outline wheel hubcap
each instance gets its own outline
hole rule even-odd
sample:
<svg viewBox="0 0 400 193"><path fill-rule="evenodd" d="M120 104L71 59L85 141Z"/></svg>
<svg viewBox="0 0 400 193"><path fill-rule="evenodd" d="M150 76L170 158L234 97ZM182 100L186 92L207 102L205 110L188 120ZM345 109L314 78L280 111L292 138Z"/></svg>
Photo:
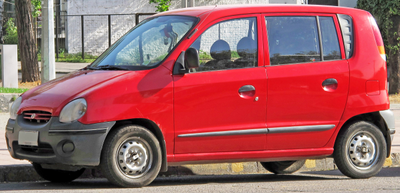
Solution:
<svg viewBox="0 0 400 193"><path fill-rule="evenodd" d="M120 171L126 176L132 178L136 178L141 176L148 171L149 167L150 160L149 156L150 152L148 150L146 143L138 139L128 139L119 146L117 158Z"/></svg>
<svg viewBox="0 0 400 193"><path fill-rule="evenodd" d="M371 166L375 163L377 151L376 153L376 147L374 139L368 135L363 133L357 133L350 141L350 142L348 150L349 156L353 164L357 167L361 168L365 168L365 169Z"/></svg>

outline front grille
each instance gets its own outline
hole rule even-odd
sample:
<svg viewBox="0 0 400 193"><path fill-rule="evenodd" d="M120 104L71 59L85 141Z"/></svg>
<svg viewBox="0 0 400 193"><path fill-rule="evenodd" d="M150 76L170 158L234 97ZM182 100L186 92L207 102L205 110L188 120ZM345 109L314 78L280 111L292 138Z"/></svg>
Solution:
<svg viewBox="0 0 400 193"><path fill-rule="evenodd" d="M51 114L50 112L42 111L25 111L24 110L23 115L24 120L34 123L46 123L50 120L51 116Z"/></svg>

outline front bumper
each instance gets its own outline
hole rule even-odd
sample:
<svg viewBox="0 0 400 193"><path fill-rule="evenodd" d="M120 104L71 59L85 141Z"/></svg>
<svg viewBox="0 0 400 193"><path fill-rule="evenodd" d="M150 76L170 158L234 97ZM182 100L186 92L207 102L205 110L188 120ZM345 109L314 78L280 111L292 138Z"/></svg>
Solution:
<svg viewBox="0 0 400 193"><path fill-rule="evenodd" d="M104 141L108 133L115 122L108 122L86 125L79 122L67 123L60 123L58 117L53 117L46 123L33 123L23 119L23 116L19 115L16 120L9 119L6 128L6 141L8 149L12 157L18 159L25 159L34 162L44 164L61 164L79 166L96 166L100 164L100 157ZM18 142L20 131L37 131L38 133L37 145L20 145Z"/></svg>

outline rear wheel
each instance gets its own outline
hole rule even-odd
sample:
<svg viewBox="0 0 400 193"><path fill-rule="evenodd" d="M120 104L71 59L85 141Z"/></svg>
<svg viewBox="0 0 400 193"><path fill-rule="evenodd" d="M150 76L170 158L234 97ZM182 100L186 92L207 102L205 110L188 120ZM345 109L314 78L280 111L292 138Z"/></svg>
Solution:
<svg viewBox="0 0 400 193"><path fill-rule="evenodd" d="M148 185L155 179L159 172L161 167L161 149L157 138L149 131L144 127L133 125L125 126L112 131L107 138L104 145L101 160L101 169L106 178L111 182L116 185L124 187L140 187Z"/></svg>
<svg viewBox="0 0 400 193"><path fill-rule="evenodd" d="M76 179L82 175L85 170L85 168L75 171L70 171L60 170L48 169L42 168L42 166L40 164L36 163L32 163L33 166L35 170L42 178L51 182L56 182L60 183L65 182L70 182Z"/></svg>
<svg viewBox="0 0 400 193"><path fill-rule="evenodd" d="M295 172L299 170L304 164L306 160L299 160L295 161L287 161L269 162L260 162L263 167L267 170L275 174L290 174Z"/></svg>
<svg viewBox="0 0 400 193"><path fill-rule="evenodd" d="M387 149L385 138L379 128L368 122L360 121L349 125L349 126L340 132L335 143L334 158L336 164L341 172L345 175L352 178L368 178L377 174L381 169L385 161Z"/></svg>

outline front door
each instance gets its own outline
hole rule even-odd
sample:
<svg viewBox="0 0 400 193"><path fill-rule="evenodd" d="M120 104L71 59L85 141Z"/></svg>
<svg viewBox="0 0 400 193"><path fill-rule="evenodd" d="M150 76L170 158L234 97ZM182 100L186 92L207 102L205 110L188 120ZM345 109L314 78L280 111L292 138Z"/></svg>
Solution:
<svg viewBox="0 0 400 193"><path fill-rule="evenodd" d="M261 43L257 42L259 32L257 16L253 16L228 18L214 22L196 39L191 46L199 51L200 59L200 67L184 75L174 75L175 154L190 153L225 152L238 151L263 150L265 146L267 87L267 82L265 68L260 65L263 57L258 55Z"/></svg>

